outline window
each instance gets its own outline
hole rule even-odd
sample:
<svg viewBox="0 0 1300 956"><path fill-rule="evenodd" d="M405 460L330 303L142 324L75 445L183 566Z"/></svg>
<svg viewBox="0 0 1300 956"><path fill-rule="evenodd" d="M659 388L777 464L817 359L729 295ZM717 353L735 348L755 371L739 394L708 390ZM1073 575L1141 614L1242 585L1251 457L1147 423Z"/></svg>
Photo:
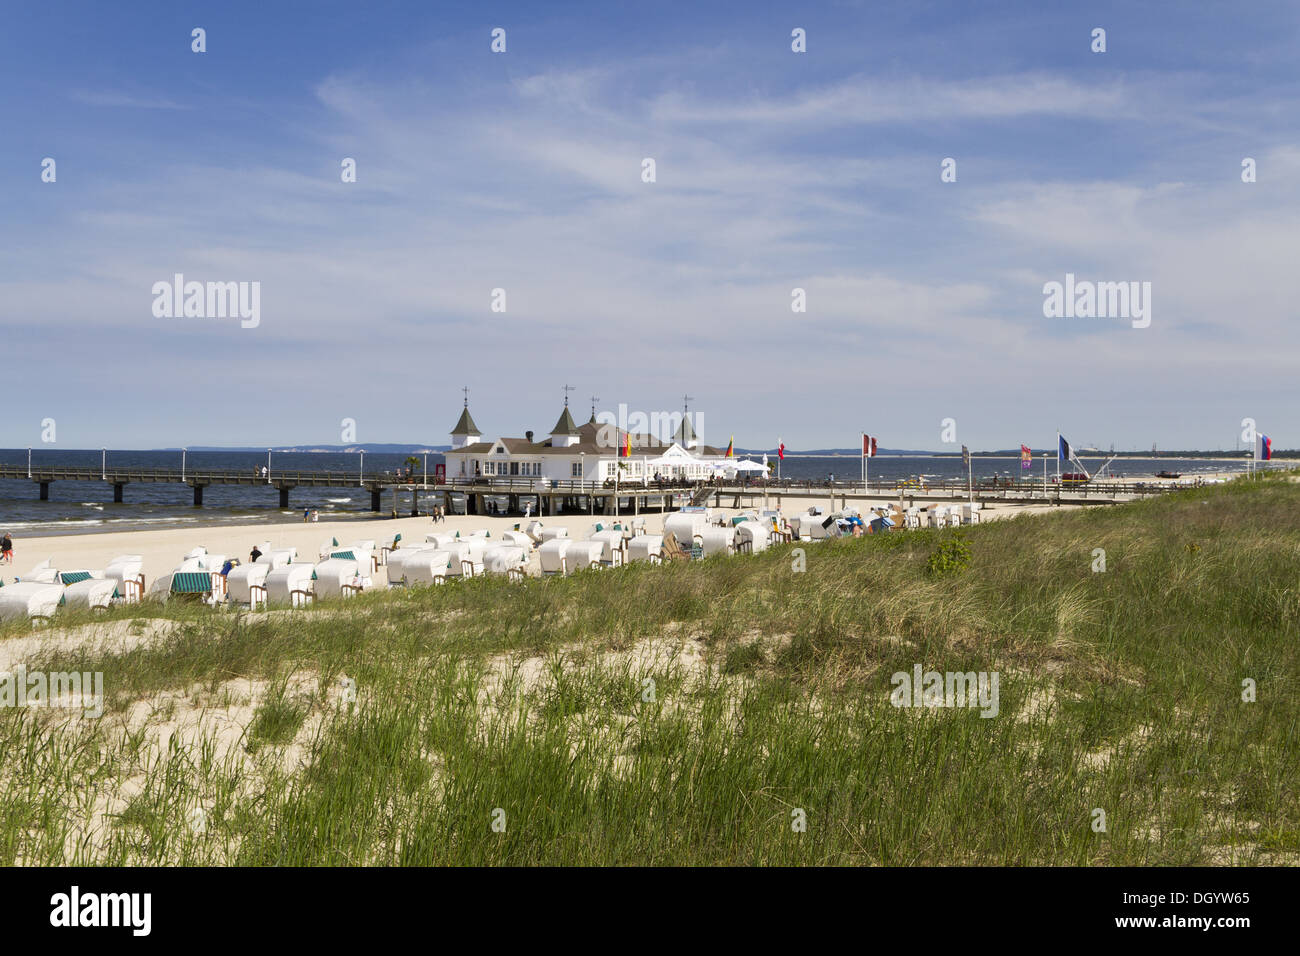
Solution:
<svg viewBox="0 0 1300 956"><path fill-rule="evenodd" d="M574 462L571 466L571 477L578 478L582 478L582 464L579 462Z"/></svg>
<svg viewBox="0 0 1300 956"><path fill-rule="evenodd" d="M510 475L519 475L519 463L515 462L510 462Z"/></svg>

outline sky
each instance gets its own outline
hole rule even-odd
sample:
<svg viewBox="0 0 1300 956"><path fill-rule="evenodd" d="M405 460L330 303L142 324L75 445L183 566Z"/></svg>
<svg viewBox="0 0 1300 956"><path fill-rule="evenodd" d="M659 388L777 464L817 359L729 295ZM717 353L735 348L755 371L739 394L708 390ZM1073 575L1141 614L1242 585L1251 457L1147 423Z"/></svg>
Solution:
<svg viewBox="0 0 1300 956"><path fill-rule="evenodd" d="M52 418L61 448L338 443L350 418L357 442L447 443L467 385L473 417L489 437L550 429L568 393L579 420L598 409L672 413L689 393L706 441L752 448L851 447L865 430L887 448L1052 447L1058 428L1077 446L1235 449L1249 417L1282 448L1298 445L1300 194L1300 6L1293 3L574 3L262 2L9 3L0 14L0 448L38 444ZM1150 283L1150 320L1044 316L1044 286L1069 274L1086 281ZM157 317L153 287L180 272L187 281L260 283L257 326L226 317ZM356 182L342 182L343 160L356 160ZM792 311L792 289L804 289L806 312ZM505 52L492 52L492 30L505 30ZM192 51L194 28L205 30L206 52ZM1242 182L1244 159L1254 159L1256 182ZM941 181L946 158L955 159L956 181ZM1095 28L1105 29L1106 52L1093 52ZM55 160L55 182L42 181L44 159Z"/></svg>

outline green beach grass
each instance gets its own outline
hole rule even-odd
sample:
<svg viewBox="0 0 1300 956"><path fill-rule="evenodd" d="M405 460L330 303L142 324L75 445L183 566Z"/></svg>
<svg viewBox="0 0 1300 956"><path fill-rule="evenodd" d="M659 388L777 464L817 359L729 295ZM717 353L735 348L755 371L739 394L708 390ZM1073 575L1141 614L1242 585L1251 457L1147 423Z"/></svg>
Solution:
<svg viewBox="0 0 1300 956"><path fill-rule="evenodd" d="M1093 865L1290 864L1300 859L1300 594L1300 486L1281 474L1130 504L931 531L780 546L758 555L658 567L641 565L518 584L491 578L319 604L307 610L248 614L171 604L61 620L57 633L10 622L0 633L0 645L42 635L23 662L29 670L103 672L105 715L93 720L65 708L0 708L0 864L247 864L251 865L1028 864ZM934 671L998 673L998 716L972 709L891 707L892 674ZM1242 700L1245 680L1254 681L1256 700Z"/></svg>

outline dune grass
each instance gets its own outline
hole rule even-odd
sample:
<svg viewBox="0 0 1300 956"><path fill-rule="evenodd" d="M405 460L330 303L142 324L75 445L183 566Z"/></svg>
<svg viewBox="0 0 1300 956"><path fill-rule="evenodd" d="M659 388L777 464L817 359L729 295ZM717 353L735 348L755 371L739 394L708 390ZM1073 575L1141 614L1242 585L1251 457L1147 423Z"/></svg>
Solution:
<svg viewBox="0 0 1300 956"><path fill-rule="evenodd" d="M995 522L956 531L920 531L775 548L763 554L664 567L636 566L516 584L485 578L424 590L371 594L302 611L243 614L180 606L117 610L87 628L150 615L166 627L131 648L61 642L25 661L29 669L103 671L107 701L98 721L56 709L0 709L0 863L361 864L1107 864L1294 863L1300 850L1300 651L1300 486L1282 474L1120 506ZM998 673L1000 697L996 718L974 709L891 707L891 674L923 670ZM1257 700L1243 701L1243 680L1255 681ZM27 631L8 624L0 640Z"/></svg>

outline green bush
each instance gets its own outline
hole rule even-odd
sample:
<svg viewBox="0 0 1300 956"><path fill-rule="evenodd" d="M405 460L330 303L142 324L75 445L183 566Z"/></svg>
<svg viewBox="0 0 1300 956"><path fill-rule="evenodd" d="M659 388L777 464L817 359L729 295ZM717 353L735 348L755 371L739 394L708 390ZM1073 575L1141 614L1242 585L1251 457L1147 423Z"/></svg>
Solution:
<svg viewBox="0 0 1300 956"><path fill-rule="evenodd" d="M927 570L931 575L940 576L950 574L960 573L968 569L971 563L971 554L969 546L963 539L955 537L942 542L938 548L929 557L927 563Z"/></svg>

